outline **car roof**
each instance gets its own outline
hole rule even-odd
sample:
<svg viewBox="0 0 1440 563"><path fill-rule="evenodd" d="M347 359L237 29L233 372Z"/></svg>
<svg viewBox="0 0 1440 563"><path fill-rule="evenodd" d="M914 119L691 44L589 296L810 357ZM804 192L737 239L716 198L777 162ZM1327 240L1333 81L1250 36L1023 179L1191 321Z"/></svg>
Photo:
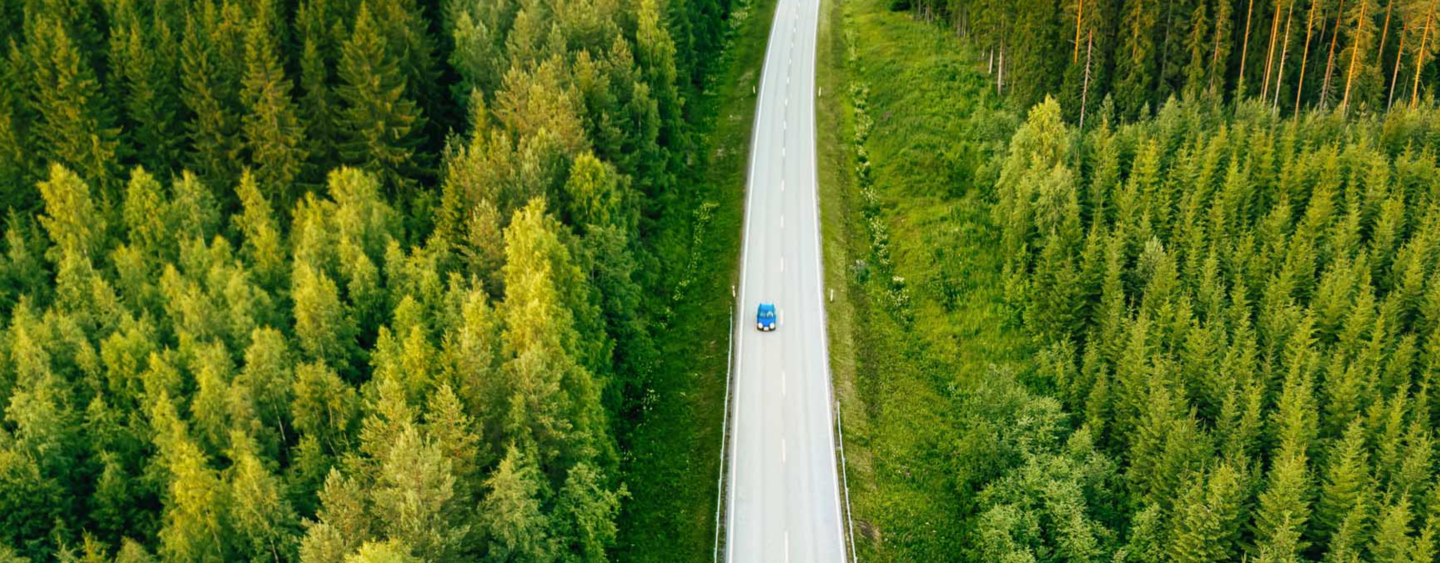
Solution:
<svg viewBox="0 0 1440 563"><path fill-rule="evenodd" d="M763 302L759 304L759 308L762 309L773 309L775 304Z"/></svg>

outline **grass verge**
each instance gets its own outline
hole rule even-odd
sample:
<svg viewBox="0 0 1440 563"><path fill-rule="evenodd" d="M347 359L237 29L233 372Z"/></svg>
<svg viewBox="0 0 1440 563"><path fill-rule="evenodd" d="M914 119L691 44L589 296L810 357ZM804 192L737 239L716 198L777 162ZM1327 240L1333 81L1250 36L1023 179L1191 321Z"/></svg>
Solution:
<svg viewBox="0 0 1440 563"><path fill-rule="evenodd" d="M1001 139L1007 127L969 118L978 110L992 108L983 78L965 47L941 29L888 10L884 0L824 0L817 82L825 89L817 115L827 283L837 291L830 309L831 359L845 427L848 470L859 557L865 561L939 561L959 558L970 500L954 481L957 392L995 366L1022 369L1028 349L1020 330L1010 324L1004 309L1002 263L986 194L970 186L986 156L974 152L993 128ZM985 111L984 115L1004 120L1004 114Z"/></svg>
<svg viewBox="0 0 1440 563"><path fill-rule="evenodd" d="M730 291L736 280L744 209L745 176L756 99L751 88L757 85L776 0L750 0L747 7L735 13L735 30L720 71L695 103L702 120L695 128L697 173L682 208L694 210L696 215L672 218L663 236L685 242L667 245L677 256L661 255L661 260L669 264L688 263L688 267L674 268L665 286L675 289L668 326L658 329L656 343L662 355L643 403L641 422L622 438L622 474L632 497L623 505L613 560L641 562L709 561L712 555L722 413L724 407L732 299Z"/></svg>

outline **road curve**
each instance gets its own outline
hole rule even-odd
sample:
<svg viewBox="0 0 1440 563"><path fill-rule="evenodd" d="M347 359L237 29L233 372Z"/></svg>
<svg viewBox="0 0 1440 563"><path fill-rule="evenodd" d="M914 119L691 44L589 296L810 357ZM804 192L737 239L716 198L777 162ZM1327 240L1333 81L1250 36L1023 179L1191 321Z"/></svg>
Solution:
<svg viewBox="0 0 1440 563"><path fill-rule="evenodd" d="M815 141L815 55L819 0L778 0L759 87L748 182L737 321L733 414L728 495L726 558L727 562L838 563L846 560L840 506L824 307L825 301L820 250ZM779 326L775 332L757 332L755 314L760 302L774 302L779 313Z"/></svg>

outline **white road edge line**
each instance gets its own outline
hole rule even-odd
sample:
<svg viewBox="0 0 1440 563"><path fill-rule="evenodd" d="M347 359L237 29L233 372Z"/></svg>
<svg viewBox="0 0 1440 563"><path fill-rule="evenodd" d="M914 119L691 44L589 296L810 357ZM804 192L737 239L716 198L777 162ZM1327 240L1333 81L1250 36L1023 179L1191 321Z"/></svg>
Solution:
<svg viewBox="0 0 1440 563"><path fill-rule="evenodd" d="M782 436L781 441L782 464L787 463L786 446L786 441Z"/></svg>
<svg viewBox="0 0 1440 563"><path fill-rule="evenodd" d="M823 251L818 186L818 148L816 124L813 120L813 105L812 108L812 159L813 165L809 172L813 175L811 185L814 204L816 258L816 268L819 286L816 297L821 313L821 335L822 363L826 384L832 394L826 404L831 420L839 432L844 433L835 412L838 399L834 392L834 387L830 369L830 357L828 351L828 312L825 308L824 295L825 273L821 256ZM843 543L850 543L850 563L858 563L855 549L847 480L843 490L846 509L843 515L848 525L848 542L845 528L841 528L841 512L839 499L835 506L837 527ZM813 3L813 41L812 50L818 53L818 28L820 1ZM832 453L836 451L834 432L827 432ZM832 473L839 477L844 477L832 459L831 467ZM840 448L841 464L845 463L842 441ZM815 80L815 71L812 67L810 79ZM840 480L836 479L837 487L841 485ZM816 63L812 57L812 65Z"/></svg>

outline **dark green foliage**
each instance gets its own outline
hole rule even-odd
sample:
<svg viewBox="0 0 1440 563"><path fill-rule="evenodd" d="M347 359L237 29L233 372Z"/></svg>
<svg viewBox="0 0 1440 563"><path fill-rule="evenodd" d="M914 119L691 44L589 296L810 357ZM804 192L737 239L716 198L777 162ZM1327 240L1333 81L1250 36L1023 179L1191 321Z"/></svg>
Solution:
<svg viewBox="0 0 1440 563"><path fill-rule="evenodd" d="M264 1L245 33L245 55L246 69L241 98L247 110L242 120L242 129L258 183L265 194L281 209L289 209L297 199L297 185L305 158L305 132L290 94L291 82L284 74L273 19L277 17L270 2Z"/></svg>
<svg viewBox="0 0 1440 563"><path fill-rule="evenodd" d="M399 0L26 0L0 5L7 54L0 64L0 207L6 208L0 261L0 559L115 561L605 561L616 544L624 499L618 429L639 426L656 353L648 296L669 289L643 270L660 241L641 222L688 222L691 195L680 189L691 124L684 100L702 84L718 53L730 1L552 4Z"/></svg>
<svg viewBox="0 0 1440 563"><path fill-rule="evenodd" d="M335 90L343 105L336 123L340 132L339 155L343 163L359 166L378 175L392 193L408 193L411 184L417 180L421 165L417 160L418 131L426 122L414 100L407 95L407 76L401 66L400 54L407 52L404 45L389 44L367 3L362 2L356 14L350 38L343 43L337 69L340 86Z"/></svg>
<svg viewBox="0 0 1440 563"><path fill-rule="evenodd" d="M1413 253L1434 239L1436 176L1413 177L1405 170L1437 170L1434 148L1416 150L1433 132L1435 116L1430 108L1350 121L1342 130L1327 116L1280 121L1243 104L1234 117L1216 117L1201 103L1168 104L1156 119L1117 129L1104 125L1080 137L1062 123L1054 100L1038 105L1013 139L996 190L995 217L1003 226L1013 309L1029 333L1056 346L1061 362L1081 361L1083 374L1108 374L1107 393L1100 397L1073 387L1074 367L1043 370L1071 412L1081 412L1129 479L1129 494L1098 501L1157 507L1168 529L1159 536L1175 560L1232 560L1245 551L1260 560L1288 561L1314 558L1398 560L1432 548L1415 517L1416 491L1434 490L1429 369L1415 362L1418 343L1433 339L1433 327L1409 312L1435 263ZM1111 177L1112 145L1131 147L1127 173ZM1375 143L1386 134L1401 135L1392 151ZM1054 257L1080 255L1081 266ZM1082 245L1079 232L1094 233Z"/></svg>

